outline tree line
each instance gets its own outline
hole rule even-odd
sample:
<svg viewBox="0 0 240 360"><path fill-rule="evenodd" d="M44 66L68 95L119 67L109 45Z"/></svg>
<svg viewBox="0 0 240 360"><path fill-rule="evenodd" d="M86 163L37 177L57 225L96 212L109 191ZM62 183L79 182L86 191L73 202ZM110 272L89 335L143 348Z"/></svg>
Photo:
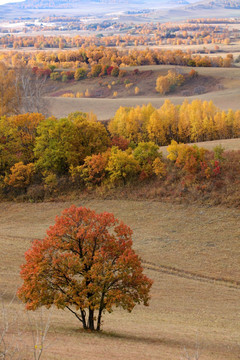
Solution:
<svg viewBox="0 0 240 360"><path fill-rule="evenodd" d="M1 58L8 66L15 67L24 64L33 67L37 66L43 68L52 65L60 69L72 69L85 66L92 66L97 64L113 66L123 66L160 65L175 65L197 67L231 67L233 62L233 58L232 54L228 54L224 57L220 56L211 57L206 55L202 56L198 54L194 54L190 51L185 52L181 50L165 50L157 48L145 49L134 48L130 49L122 49L99 46L101 47L94 46L84 47L84 46L76 50L58 51L17 52L3 52Z"/></svg>
<svg viewBox="0 0 240 360"><path fill-rule="evenodd" d="M115 25L115 31L121 31L121 33L116 35L104 34L96 34L71 36L63 35L58 36L52 35L47 36L43 35L29 36L24 35L18 36L11 34L5 35L0 37L0 44L5 48L31 48L40 49L57 48L61 49L66 48L74 48L83 46L89 46L93 45L98 46L114 47L139 46L178 45L185 44L185 45L216 44L222 44L229 43L234 39L238 39L238 32L233 29L229 29L218 25L186 24L169 24L138 24L123 32L124 27L120 25L118 30ZM94 29L90 28L89 31L93 30L99 32L105 27L97 24ZM37 29L34 24L34 32L43 28ZM48 30L52 31L55 29L51 26ZM75 30L74 27L69 30ZM86 23L84 26L77 27L86 27Z"/></svg>
<svg viewBox="0 0 240 360"><path fill-rule="evenodd" d="M29 198L41 199L46 193L50 195L56 193L61 186L68 188L93 188L104 185L113 187L133 182L138 179L142 181L153 178L163 179L167 177L174 167L180 168L182 173L187 174L196 179L207 180L219 175L219 154L216 158L218 162L213 162L213 155L194 146L178 144L184 141L209 140L212 135L211 131L215 129L214 138L240 137L240 112L221 112L213 104L196 100L190 104L186 101L180 106L175 106L168 101L158 110L151 105L134 108L120 108L108 126L108 130L93 114L81 113L74 113L63 119L47 118L40 114L26 114L0 118L0 187L2 196L13 196L17 194L28 194ZM171 165L162 156L158 146L170 144L169 149ZM213 120L218 121L214 125Z"/></svg>
<svg viewBox="0 0 240 360"><path fill-rule="evenodd" d="M112 136L123 136L130 141L138 142L139 141L152 141L160 146L168 145L173 139L179 142L185 143L205 141L220 139L236 138L240 137L240 110L234 112L231 108L227 112L219 109L214 105L212 101L208 102L195 99L190 103L186 100L180 105L174 105L168 98L159 109L156 109L150 104L146 106L132 108L130 107L120 107L111 121L108 128Z"/></svg>

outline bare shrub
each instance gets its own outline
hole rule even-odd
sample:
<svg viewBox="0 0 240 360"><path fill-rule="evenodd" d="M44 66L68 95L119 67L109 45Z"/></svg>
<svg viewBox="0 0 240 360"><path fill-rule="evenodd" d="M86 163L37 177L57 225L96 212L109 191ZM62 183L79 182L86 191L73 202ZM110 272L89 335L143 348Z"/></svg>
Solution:
<svg viewBox="0 0 240 360"><path fill-rule="evenodd" d="M45 193L44 186L42 185L30 185L27 190L27 195L29 198L30 199L34 201L43 201L44 199Z"/></svg>
<svg viewBox="0 0 240 360"><path fill-rule="evenodd" d="M202 94L206 92L206 88L203 86L197 86L199 87L195 87L193 93L194 91L194 95L197 95Z"/></svg>
<svg viewBox="0 0 240 360"><path fill-rule="evenodd" d="M188 90L184 90L183 92L182 90L182 95L185 96L191 96L191 92Z"/></svg>
<svg viewBox="0 0 240 360"><path fill-rule="evenodd" d="M27 113L28 112L38 112L44 113L45 105L43 97L47 76L38 76L34 75L30 68L22 66L17 69L17 80L21 90L21 101L22 111Z"/></svg>
<svg viewBox="0 0 240 360"><path fill-rule="evenodd" d="M51 318L50 314L44 315L44 311L38 311L36 315L30 315L27 312L27 325L26 329L30 332L31 341L27 342L23 331L23 327L20 323L24 317L24 313L18 311L12 310L12 305L15 300L15 295L8 303L4 302L4 293L0 298L0 360L16 360L29 359L40 360L43 353L51 344L51 342L47 341L47 335L50 328Z"/></svg>

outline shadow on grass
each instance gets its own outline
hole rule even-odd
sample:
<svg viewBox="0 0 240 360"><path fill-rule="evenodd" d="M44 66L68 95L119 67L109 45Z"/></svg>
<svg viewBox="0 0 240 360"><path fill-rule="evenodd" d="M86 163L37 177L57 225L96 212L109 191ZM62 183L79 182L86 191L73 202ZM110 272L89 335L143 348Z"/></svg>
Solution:
<svg viewBox="0 0 240 360"><path fill-rule="evenodd" d="M79 329L75 329L74 333L80 333L83 335L95 336L100 339L119 340L127 341L135 343L143 343L153 345L164 345L174 347L181 348L186 345L181 341L176 340L162 337L147 336L139 335L132 333L126 333L111 331L94 331Z"/></svg>

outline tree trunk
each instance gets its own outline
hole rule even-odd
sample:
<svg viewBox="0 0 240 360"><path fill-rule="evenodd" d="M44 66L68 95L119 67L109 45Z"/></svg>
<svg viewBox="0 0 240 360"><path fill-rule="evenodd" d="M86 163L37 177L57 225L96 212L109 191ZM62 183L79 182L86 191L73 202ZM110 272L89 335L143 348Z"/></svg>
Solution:
<svg viewBox="0 0 240 360"><path fill-rule="evenodd" d="M89 309L89 314L88 323L88 327L90 330L94 330L94 310L90 308Z"/></svg>
<svg viewBox="0 0 240 360"><path fill-rule="evenodd" d="M83 327L86 331L87 328L86 319L86 315L85 310L81 310L82 321Z"/></svg>
<svg viewBox="0 0 240 360"><path fill-rule="evenodd" d="M101 298L99 310L97 324L97 329L95 330L100 331L101 323L101 318L104 307L104 300L105 292L103 291Z"/></svg>
<svg viewBox="0 0 240 360"><path fill-rule="evenodd" d="M101 318L103 309L100 308L99 311L97 323L97 327L96 330L99 331L100 331L101 323Z"/></svg>

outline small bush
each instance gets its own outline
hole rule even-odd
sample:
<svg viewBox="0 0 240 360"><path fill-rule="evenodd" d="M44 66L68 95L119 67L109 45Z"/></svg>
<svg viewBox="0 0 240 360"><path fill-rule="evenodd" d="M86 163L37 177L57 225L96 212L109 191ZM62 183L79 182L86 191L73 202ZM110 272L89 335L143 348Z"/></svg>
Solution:
<svg viewBox="0 0 240 360"><path fill-rule="evenodd" d="M62 77L62 82L66 82L68 79L67 75L65 74L63 74Z"/></svg>
<svg viewBox="0 0 240 360"><path fill-rule="evenodd" d="M111 76L118 77L119 73L119 68L118 67L114 67L111 72Z"/></svg>
<svg viewBox="0 0 240 360"><path fill-rule="evenodd" d="M206 92L206 88L203 86L197 86L199 87L195 87L193 93L194 91L194 95L197 95L202 94Z"/></svg>
<svg viewBox="0 0 240 360"><path fill-rule="evenodd" d="M156 158L153 163L153 170L154 174L158 176L160 178L162 178L166 176L167 174L166 164L159 158Z"/></svg>
<svg viewBox="0 0 240 360"><path fill-rule="evenodd" d="M43 201L44 199L45 193L44 186L42 185L30 185L27 190L27 194L28 198L36 202L39 201Z"/></svg>
<svg viewBox="0 0 240 360"><path fill-rule="evenodd" d="M125 86L126 89L130 89L133 85L133 83L127 83Z"/></svg>
<svg viewBox="0 0 240 360"><path fill-rule="evenodd" d="M213 148L214 155L214 159L216 160L223 161L224 159L223 154L225 150L224 147L223 148L221 144Z"/></svg>
<svg viewBox="0 0 240 360"><path fill-rule="evenodd" d="M84 95L86 96L84 97L90 97L91 95L90 91L88 89L86 90Z"/></svg>
<svg viewBox="0 0 240 360"><path fill-rule="evenodd" d="M52 72L50 75L50 79L55 81L59 81L62 80L62 77L60 73L58 72Z"/></svg>
<svg viewBox="0 0 240 360"><path fill-rule="evenodd" d="M124 70L120 70L119 72L119 76L118 74L119 78L125 77L127 73L128 72Z"/></svg>
<svg viewBox="0 0 240 360"><path fill-rule="evenodd" d="M57 175L53 173L46 173L44 179L44 188L47 192L51 194L57 191L58 182L57 177Z"/></svg>
<svg viewBox="0 0 240 360"><path fill-rule="evenodd" d="M86 70L82 68L78 68L78 70L77 68L74 74L74 79L77 81L81 80L85 78L87 74L87 71Z"/></svg>
<svg viewBox="0 0 240 360"><path fill-rule="evenodd" d="M77 92L76 94L76 98L83 98L84 97L84 93L82 92Z"/></svg>
<svg viewBox="0 0 240 360"><path fill-rule="evenodd" d="M188 75L189 75L190 78L197 78L198 76L198 72L196 70L192 69L191 69Z"/></svg>
<svg viewBox="0 0 240 360"><path fill-rule="evenodd" d="M90 74L91 74L92 77L98 77L102 71L102 65L98 64L94 65L93 65L92 69Z"/></svg>
<svg viewBox="0 0 240 360"><path fill-rule="evenodd" d="M27 186L31 183L33 176L35 172L35 167L33 163L28 164L24 166L23 162L18 162L20 163L17 163L10 169L11 173L7 176L5 177L4 182L8 185L13 187L22 189L27 188Z"/></svg>
<svg viewBox="0 0 240 360"><path fill-rule="evenodd" d="M134 89L135 95L137 95L141 92L140 91L139 87L135 87L135 91Z"/></svg>
<svg viewBox="0 0 240 360"><path fill-rule="evenodd" d="M72 93L65 93L61 95L61 97L68 98L73 98L76 96Z"/></svg>

